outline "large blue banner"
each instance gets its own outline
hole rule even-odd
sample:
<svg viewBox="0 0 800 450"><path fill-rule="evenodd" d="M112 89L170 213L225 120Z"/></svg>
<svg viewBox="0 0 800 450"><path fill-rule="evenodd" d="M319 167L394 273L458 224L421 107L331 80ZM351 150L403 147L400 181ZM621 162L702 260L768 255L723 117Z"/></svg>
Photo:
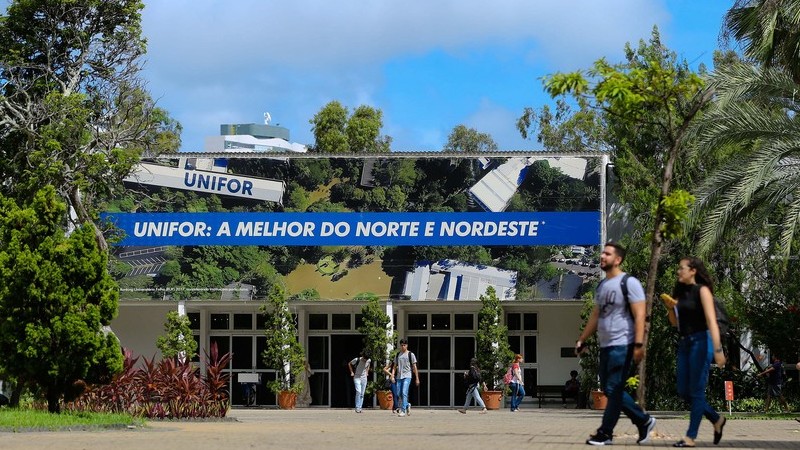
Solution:
<svg viewBox="0 0 800 450"><path fill-rule="evenodd" d="M414 213L249 213L106 213L101 217L116 225L124 234L124 238L115 244L125 246L248 245L322 246L363 245L399 246L408 245L433 246L494 245L535 246L540 245L600 245L600 212L592 212Z"/></svg>

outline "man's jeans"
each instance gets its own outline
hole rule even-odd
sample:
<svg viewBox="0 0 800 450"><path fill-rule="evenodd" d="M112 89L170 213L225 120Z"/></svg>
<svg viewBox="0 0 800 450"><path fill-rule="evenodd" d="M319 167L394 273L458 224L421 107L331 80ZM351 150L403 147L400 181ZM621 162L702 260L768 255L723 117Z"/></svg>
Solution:
<svg viewBox="0 0 800 450"><path fill-rule="evenodd" d="M720 418L719 414L708 405L705 396L706 385L708 380L709 368L713 355L712 342L707 329L681 338L678 348L677 357L677 389L679 396L685 400L691 405L689 426L686 436L693 439L697 437L700 424L703 416L709 419L712 423L716 423Z"/></svg>
<svg viewBox="0 0 800 450"><path fill-rule="evenodd" d="M518 383L511 383L511 390L510 409L513 411L519 408L519 406L524 398L526 392L522 383L516 382Z"/></svg>
<svg viewBox="0 0 800 450"><path fill-rule="evenodd" d="M467 409L470 405L472 399L474 398L476 405L481 407L485 409L485 404L482 399L479 392L478 388L478 384L474 384L469 386L466 393L466 398L464 406L464 409Z"/></svg>
<svg viewBox="0 0 800 450"><path fill-rule="evenodd" d="M355 398L355 409L359 412L362 408L364 398L364 394L367 384L367 378L355 377L354 380L355 389L356 393Z"/></svg>
<svg viewBox="0 0 800 450"><path fill-rule="evenodd" d="M400 407L403 412L407 411L409 404L408 395L411 378L402 378L397 380L397 388L400 399Z"/></svg>
<svg viewBox="0 0 800 450"><path fill-rule="evenodd" d="M604 347L600 349L599 372L601 387L607 398L607 405L604 412L600 430L609 436L613 436L613 431L618 421L621 411L637 426L645 425L650 417L636 404L631 396L625 390L625 382L628 376L633 354L633 345L628 345Z"/></svg>

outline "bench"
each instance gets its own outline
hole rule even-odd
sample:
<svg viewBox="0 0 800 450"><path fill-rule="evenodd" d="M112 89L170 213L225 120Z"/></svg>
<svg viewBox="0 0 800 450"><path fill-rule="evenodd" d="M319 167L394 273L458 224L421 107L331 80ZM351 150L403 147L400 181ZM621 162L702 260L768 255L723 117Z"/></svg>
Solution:
<svg viewBox="0 0 800 450"><path fill-rule="evenodd" d="M547 401L547 399L555 399L562 400L562 395L563 385L536 385L536 396L538 400L538 405L540 409L543 403ZM577 400L575 396L567 396L566 400L577 404Z"/></svg>

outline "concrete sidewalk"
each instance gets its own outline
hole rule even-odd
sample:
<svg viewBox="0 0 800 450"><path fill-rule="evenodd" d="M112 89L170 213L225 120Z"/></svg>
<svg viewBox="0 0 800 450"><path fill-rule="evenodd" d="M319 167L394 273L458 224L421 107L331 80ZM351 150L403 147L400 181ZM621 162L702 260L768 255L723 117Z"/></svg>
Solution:
<svg viewBox="0 0 800 450"><path fill-rule="evenodd" d="M408 417L396 417L390 411L366 409L360 415L351 410L310 408L285 411L274 409L238 409L230 411L229 420L214 422L150 422L144 429L97 431L0 433L0 448L5 449L168 449L271 448L315 450L345 448L352 450L384 448L467 449L502 449L532 448L563 449L592 448L583 443L600 424L600 411L564 409L523 409L515 413L504 410L480 414L474 409L464 416L455 410L439 409L413 409ZM800 423L794 420L735 419L728 422L720 446L712 445L713 430L708 420L702 423L697 447L743 448L758 449L775 448L800 449ZM688 425L685 413L654 413L657 423L651 441L640 447L670 447L683 436ZM636 447L637 429L623 416L615 430L614 447Z"/></svg>

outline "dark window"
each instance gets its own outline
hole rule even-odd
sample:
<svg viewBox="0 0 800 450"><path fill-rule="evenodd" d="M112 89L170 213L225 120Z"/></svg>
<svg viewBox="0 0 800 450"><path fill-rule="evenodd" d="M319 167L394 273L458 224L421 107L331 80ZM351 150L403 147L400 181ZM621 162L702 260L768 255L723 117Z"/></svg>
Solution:
<svg viewBox="0 0 800 450"><path fill-rule="evenodd" d="M353 327L357 330L361 327L363 326L363 315L361 314L356 314L355 317L355 327Z"/></svg>
<svg viewBox="0 0 800 450"><path fill-rule="evenodd" d="M252 336L233 336L232 339L233 343L232 348L233 353L232 362L233 369L253 370L253 364L252 349L253 341Z"/></svg>
<svg viewBox="0 0 800 450"><path fill-rule="evenodd" d="M575 352L575 348L573 347L561 347L560 351L562 359L563 358L576 358Z"/></svg>
<svg viewBox="0 0 800 450"><path fill-rule="evenodd" d="M408 330L427 330L427 314L408 314L407 319L408 317Z"/></svg>
<svg viewBox="0 0 800 450"><path fill-rule="evenodd" d="M256 336L256 369L267 369L266 365L263 359L263 354L266 348L266 336Z"/></svg>
<svg viewBox="0 0 800 450"><path fill-rule="evenodd" d="M328 330L328 314L309 314L308 319L308 328L311 330Z"/></svg>
<svg viewBox="0 0 800 450"><path fill-rule="evenodd" d="M333 330L351 330L351 314L332 314L331 322Z"/></svg>
<svg viewBox="0 0 800 450"><path fill-rule="evenodd" d="M199 363L200 361L200 354L198 353L200 350L200 336L198 335L193 335L193 339L197 342L196 352L190 361Z"/></svg>
<svg viewBox="0 0 800 450"><path fill-rule="evenodd" d="M509 331L516 331L521 330L521 319L520 314L516 313L509 313L506 317L506 324Z"/></svg>
<svg viewBox="0 0 800 450"><path fill-rule="evenodd" d="M191 312L186 314L190 322L190 328L193 330L199 330L200 328L200 313L196 312Z"/></svg>
<svg viewBox="0 0 800 450"><path fill-rule="evenodd" d="M311 370L323 369L327 369L329 357L328 352L328 344L329 336L308 336L308 360Z"/></svg>
<svg viewBox="0 0 800 450"><path fill-rule="evenodd" d="M538 313L524 313L524 329L528 331L534 331L538 329Z"/></svg>
<svg viewBox="0 0 800 450"><path fill-rule="evenodd" d="M508 340L511 351L516 354L521 353L521 341L520 336L516 336L512 335L508 336ZM527 358L525 358L526 360L527 362Z"/></svg>
<svg viewBox="0 0 800 450"><path fill-rule="evenodd" d="M429 362L427 357L428 353L428 337L408 337L408 350L414 353L418 360L417 369L422 370L428 369Z"/></svg>
<svg viewBox="0 0 800 450"><path fill-rule="evenodd" d="M525 352L524 357L526 362L531 363L537 363L537 336L526 335L524 338Z"/></svg>
<svg viewBox="0 0 800 450"><path fill-rule="evenodd" d="M474 330L474 314L455 314L455 330Z"/></svg>
<svg viewBox="0 0 800 450"><path fill-rule="evenodd" d="M429 368L434 369L445 370L450 369L451 354L450 341L450 337L430 337L430 360Z"/></svg>
<svg viewBox="0 0 800 450"><path fill-rule="evenodd" d="M450 318L451 320L450 314L431 314L431 330L450 330Z"/></svg>
<svg viewBox="0 0 800 450"><path fill-rule="evenodd" d="M230 328L229 320L230 322L229 314L210 314L210 329L215 330L226 330Z"/></svg>
<svg viewBox="0 0 800 450"><path fill-rule="evenodd" d="M458 337L454 337L454 366L456 370L467 370L469 367L469 362L471 358L475 356L475 337ZM461 400L462 404L466 396L462 396Z"/></svg>
<svg viewBox="0 0 800 450"><path fill-rule="evenodd" d="M266 314L264 314L258 313L260 314L256 314L256 329L258 330L262 330L266 329L266 322L267 318Z"/></svg>
<svg viewBox="0 0 800 450"><path fill-rule="evenodd" d="M234 314L233 324L235 330L251 330L253 327L253 318L252 314Z"/></svg>

